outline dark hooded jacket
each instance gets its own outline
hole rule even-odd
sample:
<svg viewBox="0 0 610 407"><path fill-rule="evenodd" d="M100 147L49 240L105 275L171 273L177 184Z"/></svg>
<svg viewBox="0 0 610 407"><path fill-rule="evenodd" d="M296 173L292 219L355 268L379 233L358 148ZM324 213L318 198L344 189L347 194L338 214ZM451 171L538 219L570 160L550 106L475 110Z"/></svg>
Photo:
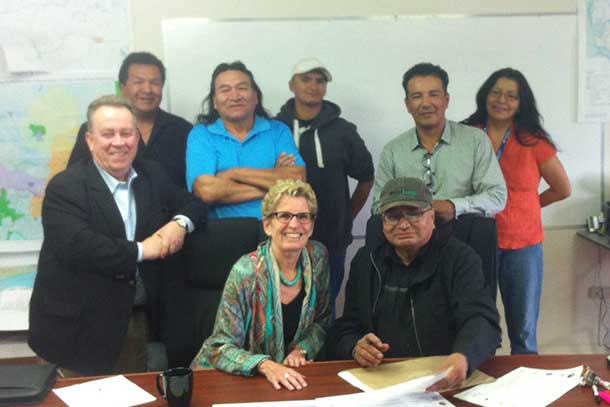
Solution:
<svg viewBox="0 0 610 407"><path fill-rule="evenodd" d="M391 342L388 356L403 357L446 355L457 352L464 354L468 360L470 373L488 358L494 355L501 342L498 312L484 278L479 257L472 248L445 232L441 232L437 229L413 261L409 270L403 265L404 271L412 273L407 292L409 308L404 310L404 341L413 352L408 354L391 354ZM394 248L387 242L379 226L372 237L368 236L366 245L359 250L352 261L349 278L346 288L344 314L337 322L336 349L337 356L344 359L351 359L353 349L360 338L370 332L377 334L375 327L379 319L379 300L389 267L392 267Z"/></svg>
<svg viewBox="0 0 610 407"><path fill-rule="evenodd" d="M374 177L374 168L371 156L363 141L357 132L356 126L340 117L341 111L338 105L324 100L321 112L311 123L308 129L300 135L297 147L306 164L307 180L315 191L318 202L318 214L312 239L320 241L326 246L331 254L343 252L352 241L352 220L348 176L360 181L371 181ZM295 102L293 97L285 103L276 119L283 122L295 131Z"/></svg>

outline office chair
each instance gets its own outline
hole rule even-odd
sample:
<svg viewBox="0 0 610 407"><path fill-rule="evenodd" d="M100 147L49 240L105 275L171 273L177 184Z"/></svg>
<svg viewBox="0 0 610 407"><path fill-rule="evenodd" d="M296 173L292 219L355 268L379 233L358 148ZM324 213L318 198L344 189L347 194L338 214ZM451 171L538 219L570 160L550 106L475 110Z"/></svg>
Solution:
<svg viewBox="0 0 610 407"><path fill-rule="evenodd" d="M497 248L498 244L497 231L495 219L473 214L464 214L447 225L453 228L453 232L456 237L471 246L480 257L482 262L482 267L486 282L490 290L494 302L496 301L498 285L498 267Z"/></svg>
<svg viewBox="0 0 610 407"><path fill-rule="evenodd" d="M165 320L165 333L170 366L188 365L199 350L203 342L213 331L216 313L227 277L234 263L243 255L255 250L259 243L266 239L260 221L255 218L225 218L208 220L205 227L190 234L185 242L182 255L183 266L182 275L168 290Z"/></svg>

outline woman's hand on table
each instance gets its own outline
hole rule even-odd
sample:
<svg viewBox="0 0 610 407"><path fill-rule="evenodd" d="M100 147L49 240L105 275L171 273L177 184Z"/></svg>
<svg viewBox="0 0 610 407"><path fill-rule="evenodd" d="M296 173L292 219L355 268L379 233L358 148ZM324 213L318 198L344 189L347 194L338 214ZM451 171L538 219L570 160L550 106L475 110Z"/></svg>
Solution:
<svg viewBox="0 0 610 407"><path fill-rule="evenodd" d="M272 384L274 388L278 390L284 387L289 390L300 390L308 385L305 380L305 377L293 369L268 359L260 364L258 368L259 372L266 377L268 381Z"/></svg>

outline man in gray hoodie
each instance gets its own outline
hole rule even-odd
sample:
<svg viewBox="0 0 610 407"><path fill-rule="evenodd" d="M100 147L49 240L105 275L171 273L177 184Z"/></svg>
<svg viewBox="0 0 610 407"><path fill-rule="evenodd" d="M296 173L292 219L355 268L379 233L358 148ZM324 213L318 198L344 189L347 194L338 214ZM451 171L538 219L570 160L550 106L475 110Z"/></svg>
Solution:
<svg viewBox="0 0 610 407"><path fill-rule="evenodd" d="M316 193L319 207L317 220L312 238L321 242L328 248L331 271L331 285L333 304L341 287L344 273L344 266L346 249L352 241L352 227L353 221L366 202L374 181L374 168L371 156L355 125L340 117L341 109L335 104L324 99L328 84L332 79L331 74L317 58L306 58L296 63L288 86L295 96L285 103L276 118L292 128L296 144L306 164L307 179ZM348 176L357 180L358 184L350 196Z"/></svg>

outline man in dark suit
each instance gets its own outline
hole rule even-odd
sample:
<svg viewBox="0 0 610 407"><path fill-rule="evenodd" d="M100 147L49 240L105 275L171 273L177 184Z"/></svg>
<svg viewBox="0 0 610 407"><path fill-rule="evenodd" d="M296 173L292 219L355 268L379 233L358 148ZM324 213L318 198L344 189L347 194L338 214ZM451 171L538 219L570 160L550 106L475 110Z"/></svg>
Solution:
<svg viewBox="0 0 610 407"><path fill-rule="evenodd" d="M185 166L186 143L192 124L180 117L167 112L160 108L166 74L164 64L154 55L147 52L133 52L126 57L120 68L118 77L120 85L121 94L132 103L140 137L138 151L138 157L156 161L163 167L173 182L181 188L186 189ZM91 155L85 137L87 130L87 124L83 123L80 128L67 166L69 166L83 159L89 159Z"/></svg>
<svg viewBox="0 0 610 407"><path fill-rule="evenodd" d="M43 203L42 217L44 236L30 309L29 345L42 358L76 374L103 374L142 371L146 368L146 344L159 336L159 296L163 259L181 249L186 234L205 221L205 207L202 201L175 186L158 163L135 159L139 138L132 106L127 100L116 96L104 96L92 102L87 112L88 126L86 139L92 158L75 164L53 178L48 185Z"/></svg>

